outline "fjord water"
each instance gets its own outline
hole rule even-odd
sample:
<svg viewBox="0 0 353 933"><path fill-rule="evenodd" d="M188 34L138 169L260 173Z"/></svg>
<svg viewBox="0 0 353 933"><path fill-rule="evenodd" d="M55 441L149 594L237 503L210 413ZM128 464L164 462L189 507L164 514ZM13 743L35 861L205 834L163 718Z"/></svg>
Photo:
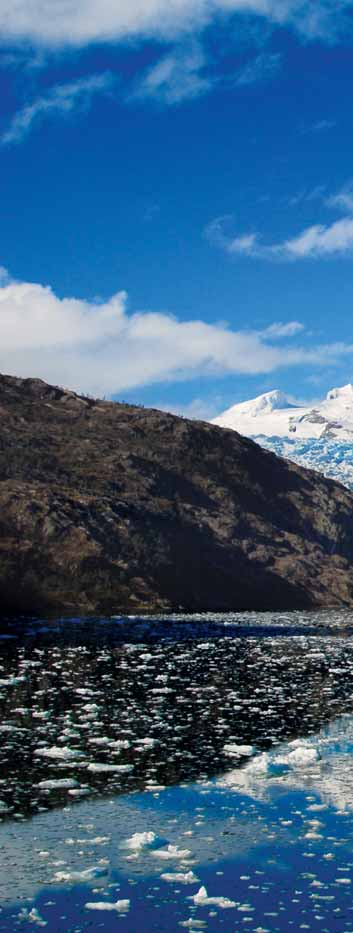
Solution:
<svg viewBox="0 0 353 933"><path fill-rule="evenodd" d="M353 651L353 615L344 612L241 614L90 620L20 621L2 627L0 683L1 727L0 930L27 929L69 930L100 929L145 930L273 931L296 930L348 931L353 929Z"/></svg>

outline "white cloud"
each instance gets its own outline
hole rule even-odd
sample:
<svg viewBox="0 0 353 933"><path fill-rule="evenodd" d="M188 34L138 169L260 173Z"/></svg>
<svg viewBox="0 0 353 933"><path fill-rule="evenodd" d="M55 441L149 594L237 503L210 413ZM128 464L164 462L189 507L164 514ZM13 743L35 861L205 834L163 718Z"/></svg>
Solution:
<svg viewBox="0 0 353 933"><path fill-rule="evenodd" d="M304 325L297 321L293 321L285 323L276 322L271 325L262 332L263 336L273 340L292 337L304 330Z"/></svg>
<svg viewBox="0 0 353 933"><path fill-rule="evenodd" d="M310 227L305 230L298 236L288 240L281 244L274 245L271 249L280 256L291 258L319 257L333 255L345 255L348 253L353 253L353 219L349 218L343 218L328 226L320 225L315 225Z"/></svg>
<svg viewBox="0 0 353 933"><path fill-rule="evenodd" d="M344 188L343 188L334 195L331 195L326 201L327 206L331 208L342 210L351 214L353 213L353 182L351 181L346 184Z"/></svg>
<svg viewBox="0 0 353 933"><path fill-rule="evenodd" d="M46 94L38 97L33 101L25 106L15 114L7 130L0 139L1 145L7 145L19 143L29 133L36 122L45 117L53 114L65 116L79 107L88 105L95 94L104 92L112 88L113 77L109 71L101 74L92 75L74 82L56 85L50 88Z"/></svg>
<svg viewBox="0 0 353 933"><path fill-rule="evenodd" d="M234 74L221 74L207 69L208 61L199 41L190 42L179 45L170 53L161 58L157 63L147 70L128 99L150 99L166 105L176 105L187 99L193 99L206 93L215 87L233 88L252 84L268 80L276 74L281 66L282 58L281 54L260 54L248 62Z"/></svg>
<svg viewBox="0 0 353 933"><path fill-rule="evenodd" d="M244 66L235 76L233 82L235 86L245 86L271 79L278 71L281 65L282 59L282 55L278 53L272 54L262 53Z"/></svg>
<svg viewBox="0 0 353 933"><path fill-rule="evenodd" d="M265 244L258 234L253 232L241 235L233 238L226 233L227 226L232 218L228 215L216 219L207 226L205 233L210 242L221 248L230 255L243 255L253 258L272 260L278 259L287 260L296 260L310 258L339 257L353 254L353 218L345 217L329 225L317 224L304 229L299 235L280 242Z"/></svg>
<svg viewBox="0 0 353 933"><path fill-rule="evenodd" d="M216 417L221 410L225 408L228 401L219 395L209 398L202 398L198 397L193 399L188 403L172 404L166 404L165 401L155 404L157 408L164 411L191 419L196 420L209 421Z"/></svg>
<svg viewBox="0 0 353 933"><path fill-rule="evenodd" d="M163 313L148 312L128 313L126 292L120 292L101 305L71 298L59 299L49 287L7 279L3 276L0 282L0 370L15 375L40 377L51 382L98 395L111 394L154 383L182 380L204 375L211 377L234 373L253 374L269 373L284 367L302 365L325 366L353 353L353 347L339 344L310 348L283 344L278 348L272 338L293 336L299 332L297 323L276 326L266 332L234 331L221 324L209 324L199 320L182 321Z"/></svg>
<svg viewBox="0 0 353 933"><path fill-rule="evenodd" d="M327 119L323 119L319 120L312 124L308 131L314 133L320 133L328 131L336 127L336 121Z"/></svg>
<svg viewBox="0 0 353 933"><path fill-rule="evenodd" d="M219 14L254 13L281 25L292 24L308 37L320 37L329 38L341 27L345 12L351 6L351 0L340 0L339 7L336 0L128 0L69 0L0 0L0 33L3 42L22 40L51 46L70 45L82 45L97 41L111 41L135 37L150 37L169 40L203 27Z"/></svg>
<svg viewBox="0 0 353 933"><path fill-rule="evenodd" d="M134 98L149 98L165 104L172 105L179 104L182 100L197 98L212 88L213 81L203 73L206 62L205 56L198 43L194 43L185 47L181 46L171 53L162 58L146 72L132 96Z"/></svg>

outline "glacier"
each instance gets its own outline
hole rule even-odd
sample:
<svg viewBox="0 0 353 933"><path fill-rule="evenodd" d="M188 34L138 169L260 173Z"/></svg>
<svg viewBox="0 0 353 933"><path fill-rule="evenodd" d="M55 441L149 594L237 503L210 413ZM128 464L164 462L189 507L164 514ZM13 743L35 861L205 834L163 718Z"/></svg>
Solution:
<svg viewBox="0 0 353 933"><path fill-rule="evenodd" d="M309 405L296 404L287 396L278 390L271 391L251 400L234 405L214 419L212 423L222 427L232 429L254 440L264 448L284 458L321 473L353 490L353 386L349 384L343 387L331 389L323 400Z"/></svg>

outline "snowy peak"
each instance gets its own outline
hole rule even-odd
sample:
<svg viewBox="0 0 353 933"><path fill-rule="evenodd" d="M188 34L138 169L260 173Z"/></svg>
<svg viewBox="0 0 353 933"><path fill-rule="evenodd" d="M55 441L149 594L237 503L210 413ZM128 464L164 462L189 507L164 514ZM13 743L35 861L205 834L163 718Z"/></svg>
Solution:
<svg viewBox="0 0 353 933"><path fill-rule="evenodd" d="M341 388L335 388L329 391L326 396L326 401L338 400L342 399L344 401L349 403L353 406L353 384L349 383Z"/></svg>
<svg viewBox="0 0 353 933"><path fill-rule="evenodd" d="M328 392L325 399L313 405L293 405L285 394L278 390L263 394L254 399L233 406L214 420L215 424L233 429L246 436L253 436L303 438L338 437L345 440L353 439L353 386L349 384L340 388L334 388Z"/></svg>
<svg viewBox="0 0 353 933"><path fill-rule="evenodd" d="M311 405L293 405L282 392L275 390L243 403L235 405L213 421L217 425L233 429L246 436L255 438L259 444L281 456L300 464L323 473L330 478L338 480L353 490L353 385L349 383L342 387L331 389L322 401Z"/></svg>
<svg viewBox="0 0 353 933"><path fill-rule="evenodd" d="M239 406L233 406L234 409L241 408L250 415L255 416L262 413L271 412L275 410L287 409L287 408L292 407L287 396L279 390L273 390Z"/></svg>

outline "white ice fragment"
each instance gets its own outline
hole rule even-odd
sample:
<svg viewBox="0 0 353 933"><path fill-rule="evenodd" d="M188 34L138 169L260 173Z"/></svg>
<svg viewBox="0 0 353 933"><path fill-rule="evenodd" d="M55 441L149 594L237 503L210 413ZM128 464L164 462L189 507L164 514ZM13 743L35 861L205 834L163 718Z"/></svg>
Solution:
<svg viewBox="0 0 353 933"><path fill-rule="evenodd" d="M25 682L25 677L22 676L18 677L13 677L15 676L4 679L0 679L0 687L4 687L16 685Z"/></svg>
<svg viewBox="0 0 353 933"><path fill-rule="evenodd" d="M84 754L76 749L73 749L68 746L59 747L57 746L50 747L39 748L35 750L35 755L38 756L45 757L53 759L66 760L76 759L85 757Z"/></svg>
<svg viewBox="0 0 353 933"><path fill-rule="evenodd" d="M154 844L157 838L156 834L152 831L148 832L143 832L134 834L128 839L123 843L123 846L133 851L137 851L145 847L148 847Z"/></svg>
<svg viewBox="0 0 353 933"><path fill-rule="evenodd" d="M103 737L89 738L88 740L89 744L93 744L99 746L109 745L110 739L109 741L109 737L105 736L101 736Z"/></svg>
<svg viewBox="0 0 353 933"><path fill-rule="evenodd" d="M196 884L199 880L192 871L188 871L190 872L182 873L183 872L177 873L179 872L162 873L160 877L167 882L173 883L190 884Z"/></svg>
<svg viewBox="0 0 353 933"><path fill-rule="evenodd" d="M37 925L42 927L46 926L48 922L44 920L35 907L33 907L30 911L26 908L23 908L18 915L19 920L23 922L29 922Z"/></svg>
<svg viewBox="0 0 353 933"><path fill-rule="evenodd" d="M44 780L35 785L37 787L41 790L58 790L65 789L69 790L79 788L79 783L74 779L54 779L52 780Z"/></svg>
<svg viewBox="0 0 353 933"><path fill-rule="evenodd" d="M189 928L192 930L198 929L202 929L207 925L205 921L194 919L196 918L190 918L186 921L179 921L179 925L185 928Z"/></svg>
<svg viewBox="0 0 353 933"><path fill-rule="evenodd" d="M91 845L104 845L110 842L112 836L98 836L91 838L78 838L76 841L78 845L86 844Z"/></svg>
<svg viewBox="0 0 353 933"><path fill-rule="evenodd" d="M121 765L117 765L101 763L95 763L93 762L88 765L87 769L92 772L99 773L106 773L113 772L122 773L126 773L130 772L134 770L134 766L129 764Z"/></svg>
<svg viewBox="0 0 353 933"><path fill-rule="evenodd" d="M145 747L151 748L155 747L158 743L156 739L149 737L145 737L145 738L137 740L137 744L140 745L147 746Z"/></svg>
<svg viewBox="0 0 353 933"><path fill-rule="evenodd" d="M156 783L149 781L147 783L146 781L145 791L148 792L158 792L163 791L167 788L166 787L165 785L160 785Z"/></svg>
<svg viewBox="0 0 353 933"><path fill-rule="evenodd" d="M95 866L81 871L59 871L54 874L53 880L56 882L67 883L84 882L89 882L95 879L103 876L107 874L107 869L99 866Z"/></svg>
<svg viewBox="0 0 353 933"><path fill-rule="evenodd" d="M318 752L315 748L311 748L302 744L297 747L286 755L279 755L274 758L274 762L280 764L287 764L291 767L295 768L303 766L311 765L317 762L319 758Z"/></svg>
<svg viewBox="0 0 353 933"><path fill-rule="evenodd" d="M238 906L235 902L225 897L221 896L217 896L209 897L206 889L203 885L197 893L188 899L193 900L194 904L198 906L207 906L212 905L217 906L223 909L234 908Z"/></svg>
<svg viewBox="0 0 353 933"><path fill-rule="evenodd" d="M129 910L130 906L130 902L129 898L124 900L119 900L114 903L102 901L103 902L88 902L85 904L85 908L90 910L109 911L116 911L119 913L125 913Z"/></svg>
<svg viewBox="0 0 353 933"><path fill-rule="evenodd" d="M224 745L223 750L226 755L237 757L244 757L253 755L255 752L254 746L250 745L241 745L234 743L231 743Z"/></svg>
<svg viewBox="0 0 353 933"><path fill-rule="evenodd" d="M192 854L189 849L181 849L177 846L169 844L166 849L159 849L151 853L156 857L163 859L188 859Z"/></svg>

